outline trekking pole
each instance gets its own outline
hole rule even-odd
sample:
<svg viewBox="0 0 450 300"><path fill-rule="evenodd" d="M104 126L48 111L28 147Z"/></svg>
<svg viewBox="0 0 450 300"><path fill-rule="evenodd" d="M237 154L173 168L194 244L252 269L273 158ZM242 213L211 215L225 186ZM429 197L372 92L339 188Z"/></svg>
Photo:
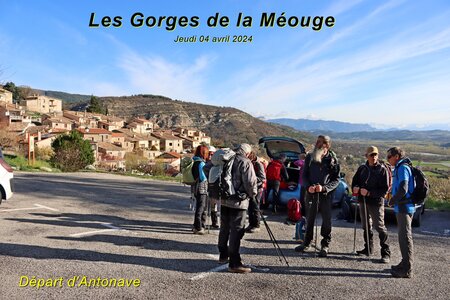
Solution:
<svg viewBox="0 0 450 300"><path fill-rule="evenodd" d="M366 198L367 197L363 196L364 208L365 214L366 232L366 244L368 253L368 257L370 261L371 255L370 250L369 233L369 216L367 215L367 211Z"/></svg>
<svg viewBox="0 0 450 300"><path fill-rule="evenodd" d="M275 249L281 264L282 263L283 263L282 257L283 258L285 263L286 263L287 267L289 267L289 264L278 243L266 220L262 212L260 210L260 214L267 231L273 245Z"/></svg>
<svg viewBox="0 0 450 300"><path fill-rule="evenodd" d="M357 214L358 206L358 202L355 203L355 207L354 224L354 237L353 250L352 254L356 255L357 254L356 249L356 232Z"/></svg>
<svg viewBox="0 0 450 300"><path fill-rule="evenodd" d="M317 222L319 205L319 195L320 194L316 193L316 207L315 224L315 251L314 253L316 258L317 254L317 250L318 234L318 226Z"/></svg>

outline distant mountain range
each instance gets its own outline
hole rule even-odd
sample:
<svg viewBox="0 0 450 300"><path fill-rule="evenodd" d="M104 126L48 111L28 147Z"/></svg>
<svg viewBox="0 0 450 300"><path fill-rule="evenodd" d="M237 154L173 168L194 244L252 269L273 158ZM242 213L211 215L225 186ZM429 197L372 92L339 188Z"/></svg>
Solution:
<svg viewBox="0 0 450 300"><path fill-rule="evenodd" d="M173 127L180 126L197 128L205 131L220 144L238 143L245 140L256 145L258 138L266 135L279 136L288 136L296 138L303 142L314 142L314 135L321 134L327 134L335 138L347 140L362 140L421 141L437 143L445 147L450 147L450 131L444 130L401 130L393 128L386 130L380 130L368 124L362 124L334 121L281 118L277 119L261 120L235 108L213 106L175 100L162 96L148 95L137 95L133 96L111 97L98 97L110 114L126 118L130 118L134 116L142 116L154 120L162 127ZM63 100L65 109L84 110L91 96L54 91L39 90L40 93Z"/></svg>
<svg viewBox="0 0 450 300"><path fill-rule="evenodd" d="M265 121L288 126L301 131L322 131L345 132L375 131L377 129L373 127L368 124L360 124L335 121L316 120L302 119L279 118L277 119L270 119Z"/></svg>
<svg viewBox="0 0 450 300"><path fill-rule="evenodd" d="M322 134L326 134L338 139L349 140L378 140L401 141L425 141L438 143L445 147L448 147L450 139L450 131L446 130L408 130L393 128L385 130L378 129L368 124L361 124L333 121L318 120L298 119L281 118L266 120L269 122L289 126L297 130L306 131L315 135Z"/></svg>

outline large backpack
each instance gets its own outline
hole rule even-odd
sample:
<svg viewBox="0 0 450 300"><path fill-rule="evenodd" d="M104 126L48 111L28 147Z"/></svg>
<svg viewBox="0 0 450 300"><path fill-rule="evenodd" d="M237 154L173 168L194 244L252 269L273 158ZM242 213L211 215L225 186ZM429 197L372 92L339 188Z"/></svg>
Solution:
<svg viewBox="0 0 450 300"><path fill-rule="evenodd" d="M289 200L287 204L288 214L288 219L293 222L298 222L301 218L302 217L301 212L301 206L300 201L295 198L293 198Z"/></svg>
<svg viewBox="0 0 450 300"><path fill-rule="evenodd" d="M413 166L411 162L405 162L405 163L411 170L412 175L414 182L414 189L412 193L411 194L411 199L414 204L419 205L424 204L425 200L428 195L430 188L429 182L428 181L425 175L421 170L416 167Z"/></svg>
<svg viewBox="0 0 450 300"><path fill-rule="evenodd" d="M416 167L412 166L412 164L408 165L410 166L414 180L414 189L411 195L411 198L414 204L418 204L419 205L424 203L426 198L428 195L430 187L429 183L425 175L421 170Z"/></svg>
<svg viewBox="0 0 450 300"><path fill-rule="evenodd" d="M182 182L185 184L190 185L194 185L196 181L193 174L192 170L194 165L194 162L192 158L190 157L184 157L181 161L180 167L181 165L182 178Z"/></svg>
<svg viewBox="0 0 450 300"><path fill-rule="evenodd" d="M229 148L225 148L219 150L214 153L211 159L213 166L210 171L208 180L209 184L208 186L210 190L209 192L211 197L222 199L229 199L231 196L236 194L235 190L232 183L232 168L234 161L235 156L235 152Z"/></svg>

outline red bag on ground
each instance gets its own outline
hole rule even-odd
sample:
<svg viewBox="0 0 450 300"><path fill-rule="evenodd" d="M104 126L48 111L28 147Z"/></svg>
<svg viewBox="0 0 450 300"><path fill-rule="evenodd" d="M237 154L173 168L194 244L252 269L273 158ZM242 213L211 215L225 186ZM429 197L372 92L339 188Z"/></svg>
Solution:
<svg viewBox="0 0 450 300"><path fill-rule="evenodd" d="M288 215L288 219L293 222L298 222L301 218L301 206L300 201L295 198L293 198L289 200L287 204Z"/></svg>

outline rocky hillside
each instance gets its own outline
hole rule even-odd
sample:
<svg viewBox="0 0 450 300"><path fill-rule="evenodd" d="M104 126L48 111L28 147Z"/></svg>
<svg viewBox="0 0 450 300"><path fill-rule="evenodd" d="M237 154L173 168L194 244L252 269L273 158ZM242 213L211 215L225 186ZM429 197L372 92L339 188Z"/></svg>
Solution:
<svg viewBox="0 0 450 300"><path fill-rule="evenodd" d="M215 145L229 145L244 142L248 142L252 144L257 144L259 138L265 136L289 136L297 139L303 142L310 143L313 139L311 135L297 131L289 127L266 122L253 117L246 113L237 109L229 107L220 107L180 101L171 99L166 97L150 95L135 95L137 96L117 97L99 97L102 104L107 110L109 114L128 119L135 116L140 116L154 121L161 127L173 128L178 126L199 129L204 131L211 136Z"/></svg>

